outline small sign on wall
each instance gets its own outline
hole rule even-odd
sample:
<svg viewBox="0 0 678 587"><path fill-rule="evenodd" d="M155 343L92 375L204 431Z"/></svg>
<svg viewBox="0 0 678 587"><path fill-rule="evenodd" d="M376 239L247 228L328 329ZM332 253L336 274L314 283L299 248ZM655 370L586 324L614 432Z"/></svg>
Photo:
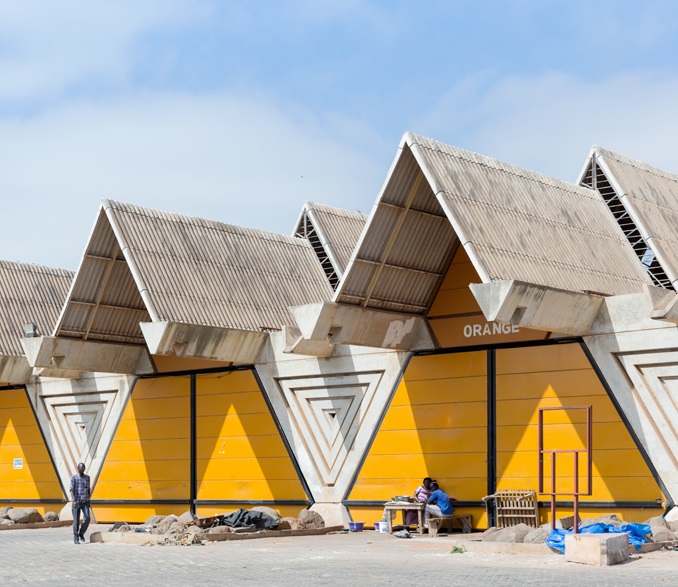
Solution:
<svg viewBox="0 0 678 587"><path fill-rule="evenodd" d="M16 469L23 469L23 459L21 458L16 458L14 459L13 460L13 468Z"/></svg>

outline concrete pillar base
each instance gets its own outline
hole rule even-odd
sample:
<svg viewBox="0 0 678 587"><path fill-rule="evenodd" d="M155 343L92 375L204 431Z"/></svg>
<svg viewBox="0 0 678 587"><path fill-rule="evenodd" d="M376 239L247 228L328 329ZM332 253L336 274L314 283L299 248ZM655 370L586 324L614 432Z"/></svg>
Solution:
<svg viewBox="0 0 678 587"><path fill-rule="evenodd" d="M347 509L343 504L339 503L317 502L311 506L310 510L314 511L323 517L326 527L331 526L338 526L340 525L347 528L351 519Z"/></svg>

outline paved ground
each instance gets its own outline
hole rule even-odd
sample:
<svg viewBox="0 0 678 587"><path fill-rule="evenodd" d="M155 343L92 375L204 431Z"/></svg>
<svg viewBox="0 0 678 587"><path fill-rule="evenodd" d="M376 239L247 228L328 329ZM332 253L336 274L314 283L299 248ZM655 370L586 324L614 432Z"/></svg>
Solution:
<svg viewBox="0 0 678 587"><path fill-rule="evenodd" d="M678 552L657 552L635 557L627 563L611 567L597 568L567 563L558 555L508 555L450 554L449 539L445 536L435 538L419 537L407 540L372 532L293 538L274 538L246 541L214 543L206 546L138 546L114 544L73 544L69 528L0 531L0 584L4 587L44 582L52 586L85 585L95 587L114 585L136 586L163 585L295 585L378 585L389 584L414 585L422 583L501 587L535 585L674 585L678 584Z"/></svg>

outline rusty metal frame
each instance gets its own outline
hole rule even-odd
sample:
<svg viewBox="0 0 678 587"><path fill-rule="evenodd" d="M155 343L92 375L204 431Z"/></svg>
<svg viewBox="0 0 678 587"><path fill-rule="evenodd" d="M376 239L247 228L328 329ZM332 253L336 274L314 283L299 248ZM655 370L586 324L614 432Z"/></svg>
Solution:
<svg viewBox="0 0 678 587"><path fill-rule="evenodd" d="M574 533L578 533L579 496L592 496L592 406L567 406L538 408L538 451L539 457L538 474L539 494L551 496L551 527L555 530L556 514L556 497L563 495L572 495L574 508ZM544 411L570 411L572 410L586 410L586 443L584 449L562 449L544 450ZM556 492L557 471L556 462L559 454L572 454L574 461L574 483L573 492ZM580 453L585 453L587 464L587 491L579 491L579 457ZM551 454L551 492L544 491L544 454Z"/></svg>

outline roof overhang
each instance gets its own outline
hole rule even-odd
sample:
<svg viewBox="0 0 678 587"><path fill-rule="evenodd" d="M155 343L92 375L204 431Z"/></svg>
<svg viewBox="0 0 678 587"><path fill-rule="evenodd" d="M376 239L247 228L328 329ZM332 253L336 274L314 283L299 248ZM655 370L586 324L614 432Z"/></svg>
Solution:
<svg viewBox="0 0 678 587"><path fill-rule="evenodd" d="M268 336L267 332L260 332L189 324L166 321L162 322L144 322L140 324L150 354L169 355L175 352L178 357L196 358L243 364L250 364L255 363Z"/></svg>
<svg viewBox="0 0 678 587"><path fill-rule="evenodd" d="M32 378L32 369L25 356L0 356L0 385L18 385L26 383Z"/></svg>
<svg viewBox="0 0 678 587"><path fill-rule="evenodd" d="M520 327L576 335L584 335L589 332L605 297L599 295L558 289L514 280L503 280L480 284L470 284L470 288L484 315L487 320L513 324Z"/></svg>
<svg viewBox="0 0 678 587"><path fill-rule="evenodd" d="M657 320L678 324L678 295L666 289L648 286L645 291L650 300L652 307L651 318Z"/></svg>
<svg viewBox="0 0 678 587"><path fill-rule="evenodd" d="M78 340L61 337L44 336L32 338L23 338L22 343L29 365L37 369L42 376L72 377L80 372L98 372L122 374L148 374L154 371L152 362L146 347L140 346Z"/></svg>
<svg viewBox="0 0 678 587"><path fill-rule="evenodd" d="M298 336L296 340L288 341L287 352L320 356L329 356L335 344L345 344L406 351L429 350L437 347L427 321L424 317L404 313L388 312L329 302L315 304L293 307L291 311L298 328ZM287 334L294 334L296 330L288 330Z"/></svg>

